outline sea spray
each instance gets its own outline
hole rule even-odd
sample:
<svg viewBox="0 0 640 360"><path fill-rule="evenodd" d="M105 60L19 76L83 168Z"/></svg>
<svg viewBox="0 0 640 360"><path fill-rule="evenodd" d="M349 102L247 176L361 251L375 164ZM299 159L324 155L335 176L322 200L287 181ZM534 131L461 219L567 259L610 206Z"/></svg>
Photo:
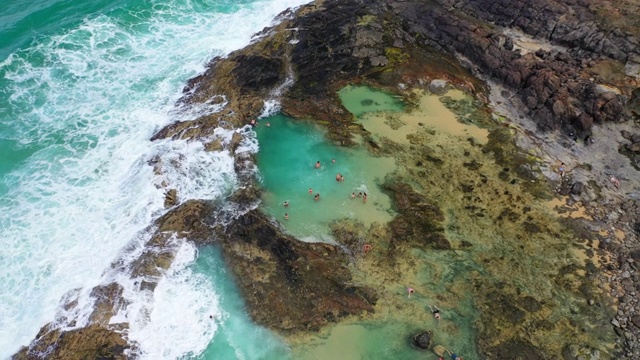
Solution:
<svg viewBox="0 0 640 360"><path fill-rule="evenodd" d="M224 316L224 311L219 307L217 294L210 279L202 274L196 274L188 266L196 259L197 251L192 243L182 240L174 261L171 267L159 282L153 294L153 298L145 311L139 313L143 317L130 322L131 329L129 339L140 344L141 351L140 356L151 359L174 359L186 356L195 356L204 350L217 330L219 323Z"/></svg>
<svg viewBox="0 0 640 360"><path fill-rule="evenodd" d="M147 140L159 128L169 123L196 117L198 113L177 110L174 106L187 79L203 71L203 67L212 56L225 54L249 42L252 34L269 24L272 18L283 9L307 2L291 0L233 4L217 1L196 4L182 1L171 2L135 3L104 8L97 13L87 13L83 20L50 36L42 36L0 60L0 103L3 109L0 120L2 138L11 140L19 149L30 149L34 154L11 165L2 176L0 231L4 241L0 256L4 267L0 277L0 357L9 356L33 339L39 328L59 315L56 323L63 327L82 326L91 310L90 288L118 278L118 274L104 270L128 248L138 248L145 240L145 230L151 222L165 211L163 205L164 189L157 187L157 178L148 162L166 143L153 144ZM215 177L213 183L199 182L192 194L183 190L181 196L215 197L234 187L233 177L222 179ZM176 187L196 172L206 181L213 171L189 165L167 185ZM153 331L133 327L132 335L144 346L155 343ZM65 294L80 301L72 313L58 312L60 301ZM160 316L150 316L149 329L166 329L173 320ZM195 298L212 295L211 288L193 286L192 299L182 299L183 304L194 304ZM210 327L203 333L194 333L194 344L209 341L216 328ZM208 166L227 166L224 154L212 154ZM187 286L184 282L168 280L159 290L171 293L171 286ZM184 164L195 164L203 154L197 151L194 159L185 154ZM202 345L194 345L193 349L180 348L184 355L198 352ZM216 111L213 101L210 107L196 110L202 114ZM177 263L168 273L173 276L183 271ZM176 352L157 355L171 359ZM164 299L153 310L162 308ZM190 145L180 144L189 150Z"/></svg>

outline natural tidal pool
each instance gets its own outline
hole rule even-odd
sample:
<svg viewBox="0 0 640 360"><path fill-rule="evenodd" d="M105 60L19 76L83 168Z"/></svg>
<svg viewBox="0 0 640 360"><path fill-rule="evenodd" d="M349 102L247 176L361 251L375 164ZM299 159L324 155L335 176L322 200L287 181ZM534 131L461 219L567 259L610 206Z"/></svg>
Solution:
<svg viewBox="0 0 640 360"><path fill-rule="evenodd" d="M374 222L385 223L392 219L393 214L389 197L381 191L377 185L386 174L395 170L394 158L372 157L362 148L340 148L328 142L322 129L308 122L294 120L281 115L276 115L260 121L255 129L260 145L260 149L257 158L264 190L263 199L263 209L281 223L287 231L299 238L308 241L332 241L329 235L329 225L331 221L344 218L354 219L368 226ZM341 181L335 180L338 174L345 178ZM356 197L351 199L351 193L355 193ZM365 204L364 193L368 197ZM314 199L319 193L319 200ZM285 213L290 219L285 220ZM317 161L321 165L316 168ZM283 206L286 201L289 205Z"/></svg>
<svg viewBox="0 0 640 360"><path fill-rule="evenodd" d="M309 123L276 116L261 120L256 130L260 145L258 161L264 189L263 208L295 236L308 240L341 241L329 238L329 224L333 223L353 230L362 241L372 247L368 253L355 249L350 265L354 284L372 287L378 295L375 313L345 320L316 334L300 334L287 337L294 358L317 359L332 357L347 359L438 359L433 351L419 351L411 345L411 337L424 329L432 332L432 346L442 345L469 359L481 359L479 346L501 358L511 358L542 349L548 354L559 355L569 344L610 354L615 338L608 321L610 310L606 297L585 265L594 260L581 255L583 240L576 224L570 225L555 212L535 178L522 178L522 170L536 167L509 147L509 130L481 128L467 123L467 119L478 119L483 115L469 107L470 98L459 91L451 91L443 97L417 92L411 106L404 106L397 97L366 87L348 87L339 94L346 107L351 111L377 146L376 157L360 145L350 148L337 147L326 140L324 130ZM406 229L395 220L413 214L400 213L391 201L394 195L380 191L378 184L409 184L417 199L416 211L426 206L439 209L439 229ZM421 240L432 231L441 233L447 241L436 244ZM360 198L351 200L348 194L362 190L371 195L365 205ZM428 305L438 305L443 319L435 320ZM338 172L345 176L344 183L334 180ZM407 231L417 232L417 237L403 236ZM312 195L321 193L321 201L315 202ZM500 164L496 163L495 152L500 152ZM415 291L410 298L407 292L409 287Z"/></svg>

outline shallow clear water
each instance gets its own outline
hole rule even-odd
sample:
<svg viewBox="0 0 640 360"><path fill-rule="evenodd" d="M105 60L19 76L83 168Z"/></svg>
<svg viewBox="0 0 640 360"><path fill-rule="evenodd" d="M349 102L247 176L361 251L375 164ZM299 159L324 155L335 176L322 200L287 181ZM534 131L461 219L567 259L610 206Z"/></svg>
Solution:
<svg viewBox="0 0 640 360"><path fill-rule="evenodd" d="M392 220L392 214L389 197L380 191L378 185L388 173L394 170L395 166L394 160L389 158L373 158L362 148L343 148L335 146L327 141L323 130L307 122L291 119L278 114L261 120L256 128L260 148L257 158L262 184L265 190L263 208L284 225L289 232L303 239L311 241L331 241L329 234L329 223L335 219L350 218L363 222L367 226L374 222L383 223ZM335 180L338 173L344 177L343 181ZM320 195L319 201L314 200L316 194ZM351 200L351 193L355 193L356 197ZM287 221L284 217L285 213L290 217ZM319 160L320 168L314 167ZM289 206L283 206L284 202L288 202ZM365 204L364 194L368 196Z"/></svg>
<svg viewBox="0 0 640 360"><path fill-rule="evenodd" d="M338 94L343 104L350 112L356 116L360 116L366 113L377 112L393 112L402 111L404 107L402 100L398 97L366 86L347 85L340 90Z"/></svg>
<svg viewBox="0 0 640 360"><path fill-rule="evenodd" d="M427 328L433 332L433 345L446 345L471 359L477 356L475 326L478 317L473 307L472 295L460 286L469 282L468 273L481 271L469 254L444 251L426 252L414 248L405 260L398 260L395 272L389 273L369 261L386 257L383 244L375 244L372 253L358 265L352 268L355 272L355 282L373 285L381 296L374 316L360 321L356 319L325 329L316 335L294 337L292 341L293 358L306 359L342 358L347 359L438 359L434 352L418 350L411 345L410 337ZM339 147L327 141L323 129L306 122L279 115L260 120L256 130L260 145L257 157L265 193L263 207L292 233L314 241L326 239L329 222L345 218L357 220L368 226L375 221L382 224L391 220L394 214L387 196L383 194L385 200L371 209L359 198L352 200L346 196L355 184L348 181L357 173L355 185L368 180L368 191L379 191L377 184L388 174L398 169L393 158L375 158L361 146L350 148ZM437 100L430 103L429 110L411 114L399 113L403 108L399 99L369 87L349 86L339 93L345 106L359 116L359 121L376 137L384 136L408 144L407 135L413 132L431 129L439 116L456 121L452 113ZM444 319L437 323L428 308L435 303L442 309ZM308 191L309 186L323 194L320 201L314 202ZM389 116L402 121L402 126L389 127ZM345 183L336 182L335 173L345 174ZM411 298L407 298L406 287L413 287L416 292ZM426 124L422 127L412 123L414 116ZM465 132L451 131L454 135L465 136ZM318 159L322 165L318 170L314 165ZM285 212L289 214L289 221L282 218ZM288 208L282 205L283 201L290 201ZM449 127L437 128L449 132Z"/></svg>
<svg viewBox="0 0 640 360"><path fill-rule="evenodd" d="M273 333L252 323L244 308L245 304L243 298L239 295L237 287L231 276L227 273L219 250L213 247L200 248L198 259L193 267L193 273L206 277L217 291L219 306L225 310L222 314L212 320L219 324L216 334L204 353L196 358L213 359L285 359L290 358L289 348Z"/></svg>

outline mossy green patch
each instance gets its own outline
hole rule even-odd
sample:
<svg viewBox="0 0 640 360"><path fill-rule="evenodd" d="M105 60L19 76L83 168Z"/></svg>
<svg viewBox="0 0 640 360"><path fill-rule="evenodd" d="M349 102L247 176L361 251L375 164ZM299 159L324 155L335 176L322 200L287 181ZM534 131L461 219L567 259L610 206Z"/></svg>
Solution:
<svg viewBox="0 0 640 360"><path fill-rule="evenodd" d="M386 47L385 50L385 55L388 61L388 67L393 67L406 62L410 59L410 55L398 48L392 47Z"/></svg>

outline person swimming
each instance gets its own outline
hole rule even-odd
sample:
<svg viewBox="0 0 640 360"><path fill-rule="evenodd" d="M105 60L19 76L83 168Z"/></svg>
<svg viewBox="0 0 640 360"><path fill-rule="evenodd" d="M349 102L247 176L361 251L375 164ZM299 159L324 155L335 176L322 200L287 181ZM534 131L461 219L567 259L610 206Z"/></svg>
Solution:
<svg viewBox="0 0 640 360"><path fill-rule="evenodd" d="M317 161L315 165L316 170L317 169L321 167L321 165L320 161Z"/></svg>
<svg viewBox="0 0 640 360"><path fill-rule="evenodd" d="M289 218L289 217L288 213L285 213L284 216L285 220L288 220Z"/></svg>
<svg viewBox="0 0 640 360"><path fill-rule="evenodd" d="M453 353L447 349L446 350L446 351L453 360L464 360L463 358L454 353Z"/></svg>
<svg viewBox="0 0 640 360"><path fill-rule="evenodd" d="M356 197L355 192L352 192L350 198L353 199Z"/></svg>
<svg viewBox="0 0 640 360"><path fill-rule="evenodd" d="M436 305L429 305L429 307L433 315L436 320L440 320L441 316L440 315L440 309L438 309Z"/></svg>
<svg viewBox="0 0 640 360"><path fill-rule="evenodd" d="M320 194L318 193L319 194L315 194L314 199L316 201L320 200Z"/></svg>
<svg viewBox="0 0 640 360"><path fill-rule="evenodd" d="M284 201L283 204L284 207L288 207L289 205L289 201Z"/></svg>

